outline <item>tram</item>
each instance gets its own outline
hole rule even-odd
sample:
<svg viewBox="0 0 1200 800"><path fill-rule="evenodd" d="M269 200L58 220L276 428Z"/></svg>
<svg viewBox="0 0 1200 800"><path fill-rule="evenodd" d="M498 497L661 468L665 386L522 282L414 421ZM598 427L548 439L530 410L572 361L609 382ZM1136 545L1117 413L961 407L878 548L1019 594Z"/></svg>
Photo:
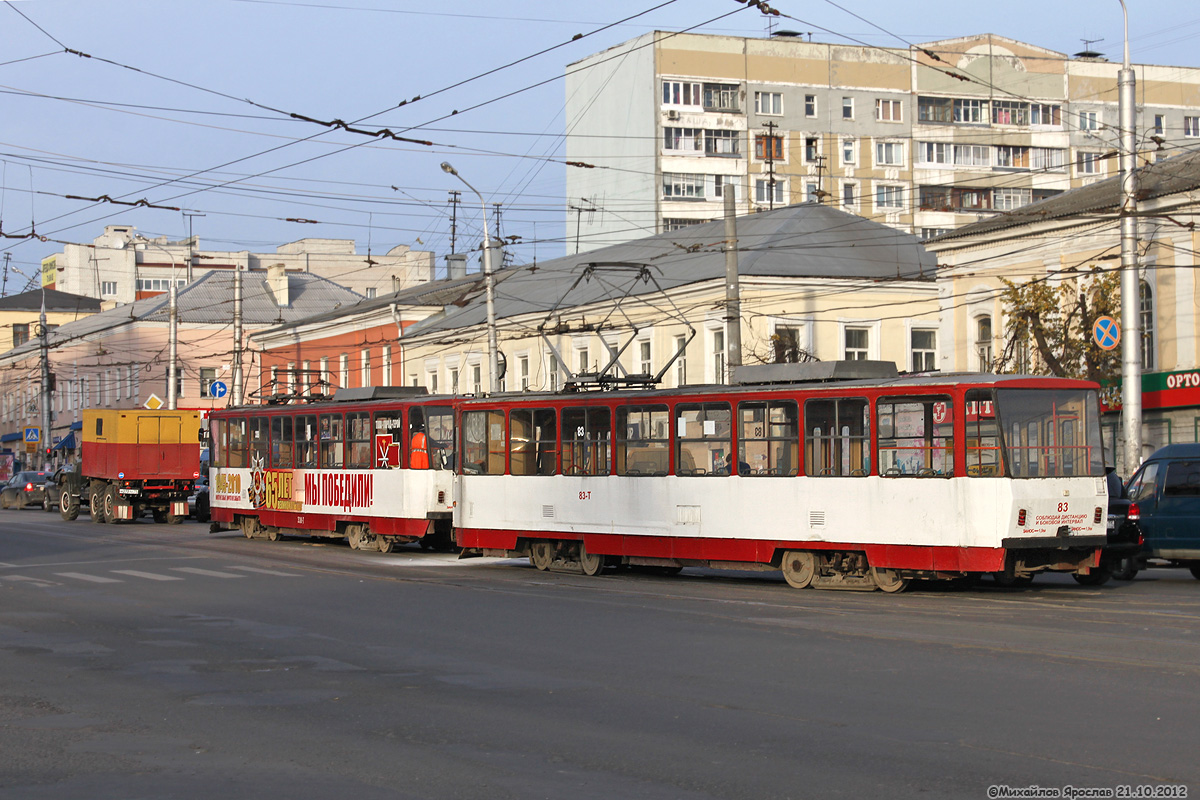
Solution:
<svg viewBox="0 0 1200 800"><path fill-rule="evenodd" d="M538 569L570 568L592 576L609 567L634 566L674 572L687 566L781 571L791 586L900 591L913 579L944 579L986 574L1014 582L1045 570L1087 574L1098 565L1108 507L1096 383L1025 376L934 375L548 394L526 393L480 397L380 396L392 390L353 390L326 404L232 409L213 413L212 516L221 527L256 535L346 536L354 547L386 551L400 541L455 546L490 555L527 556ZM429 468L413 469L412 444L427 440Z"/></svg>

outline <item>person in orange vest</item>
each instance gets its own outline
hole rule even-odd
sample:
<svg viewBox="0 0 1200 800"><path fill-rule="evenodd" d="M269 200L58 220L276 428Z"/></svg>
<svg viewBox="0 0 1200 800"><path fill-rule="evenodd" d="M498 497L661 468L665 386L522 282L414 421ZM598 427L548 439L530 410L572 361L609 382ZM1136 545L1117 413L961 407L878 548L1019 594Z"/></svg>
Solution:
<svg viewBox="0 0 1200 800"><path fill-rule="evenodd" d="M410 462L409 467L412 469L429 469L429 461L427 437L422 428L418 427L414 431L411 436L410 445Z"/></svg>

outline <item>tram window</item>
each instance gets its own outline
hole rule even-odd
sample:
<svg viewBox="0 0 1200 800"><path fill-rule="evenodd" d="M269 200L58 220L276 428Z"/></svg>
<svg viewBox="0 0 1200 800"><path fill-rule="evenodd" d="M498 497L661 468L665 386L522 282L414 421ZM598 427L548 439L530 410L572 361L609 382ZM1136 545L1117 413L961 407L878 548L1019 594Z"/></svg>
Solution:
<svg viewBox="0 0 1200 800"><path fill-rule="evenodd" d="M367 469L371 467L371 450L370 421L368 412L355 412L346 415L347 448L348 456L346 467L352 469Z"/></svg>
<svg viewBox="0 0 1200 800"><path fill-rule="evenodd" d="M249 466L253 468L257 466L266 466L268 462L269 446L268 441L268 417L250 417L249 422Z"/></svg>
<svg viewBox="0 0 1200 800"><path fill-rule="evenodd" d="M211 425L211 454L210 458L212 466L218 468L228 466L225 462L225 454L227 446L227 428L224 420L212 420Z"/></svg>
<svg viewBox="0 0 1200 800"><path fill-rule="evenodd" d="M871 470L870 451L869 404L864 398L810 400L805 403L806 461L808 474L816 476L843 476L860 477L869 475Z"/></svg>
<svg viewBox="0 0 1200 800"><path fill-rule="evenodd" d="M463 417L463 474L503 475L505 471L505 451L504 412L499 410L464 412Z"/></svg>
<svg viewBox="0 0 1200 800"><path fill-rule="evenodd" d="M293 465L293 417L285 415L271 417L271 467L281 469L291 469Z"/></svg>
<svg viewBox="0 0 1200 800"><path fill-rule="evenodd" d="M749 476L793 476L798 474L799 435L798 406L794 400L764 402L756 401L739 403L738 461L737 474Z"/></svg>
<svg viewBox="0 0 1200 800"><path fill-rule="evenodd" d="M885 477L952 477L954 473L953 422L953 401L948 395L881 399L877 404L878 459L880 474Z"/></svg>
<svg viewBox="0 0 1200 800"><path fill-rule="evenodd" d="M967 463L966 472L969 477L996 477L1004 474L1002 463L999 426L995 416L995 407L992 393L988 390L969 390L966 395L964 414L966 432L965 445ZM1018 454L1014 452L1012 457L1019 458Z"/></svg>
<svg viewBox="0 0 1200 800"><path fill-rule="evenodd" d="M678 404L675 409L677 448L675 469L677 475L688 476L729 475L732 458L732 411L729 403L705 403L701 404Z"/></svg>
<svg viewBox="0 0 1200 800"><path fill-rule="evenodd" d="M454 455L455 437L454 410L448 406L426 406L419 409L415 408L410 410L410 415L418 411L424 411L430 468L453 470L455 465ZM410 418L410 428L412 423Z"/></svg>
<svg viewBox="0 0 1200 800"><path fill-rule="evenodd" d="M642 476L660 476L668 474L670 445L670 414L668 406L664 405L624 406L617 409L615 463L617 475Z"/></svg>
<svg viewBox="0 0 1200 800"><path fill-rule="evenodd" d="M569 475L606 475L610 474L611 415L608 408L600 407L565 408L562 413L561 431L562 449L562 473Z"/></svg>
<svg viewBox="0 0 1200 800"><path fill-rule="evenodd" d="M235 468L242 468L247 466L245 447L246 418L236 418L228 421L228 433L227 466Z"/></svg>
<svg viewBox="0 0 1200 800"><path fill-rule="evenodd" d="M1071 389L1002 389L997 391L996 410L1005 438L1003 443L1010 457L1010 475L1015 478L1077 476L1102 476L1104 472L1098 415L1098 399L1095 391Z"/></svg>
<svg viewBox="0 0 1200 800"><path fill-rule="evenodd" d="M539 409L519 408L510 411L510 473L514 475L554 475L557 469L556 426L556 413L554 409Z"/></svg>
<svg viewBox="0 0 1200 800"><path fill-rule="evenodd" d="M313 415L301 415L296 418L294 434L296 451L295 463L297 468L318 468L318 450L319 442L317 417Z"/></svg>
<svg viewBox="0 0 1200 800"><path fill-rule="evenodd" d="M376 411L374 418L373 464L378 469L398 468L401 463L401 454L404 423L402 410Z"/></svg>
<svg viewBox="0 0 1200 800"><path fill-rule="evenodd" d="M327 469L339 469L343 467L344 461L343 419L340 414L320 414L319 419L320 457L320 467Z"/></svg>

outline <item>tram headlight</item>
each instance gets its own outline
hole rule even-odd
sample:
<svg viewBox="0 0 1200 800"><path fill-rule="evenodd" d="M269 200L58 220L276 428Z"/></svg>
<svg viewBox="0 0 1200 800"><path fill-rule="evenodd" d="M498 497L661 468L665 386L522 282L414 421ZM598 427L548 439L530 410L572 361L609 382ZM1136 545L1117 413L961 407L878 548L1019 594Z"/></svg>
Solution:
<svg viewBox="0 0 1200 800"><path fill-rule="evenodd" d="M1098 524L1102 521L1103 515L1103 511L1101 507L1096 507L1094 515L1094 523Z"/></svg>

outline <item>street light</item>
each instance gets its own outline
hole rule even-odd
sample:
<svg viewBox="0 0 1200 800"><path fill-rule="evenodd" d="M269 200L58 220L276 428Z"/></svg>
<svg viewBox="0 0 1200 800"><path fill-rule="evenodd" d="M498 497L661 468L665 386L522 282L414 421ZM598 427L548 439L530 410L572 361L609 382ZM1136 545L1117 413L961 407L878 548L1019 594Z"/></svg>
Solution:
<svg viewBox="0 0 1200 800"><path fill-rule="evenodd" d="M177 386L178 307L177 302L176 263L174 255L165 247L144 237L138 236L138 242L144 246L152 246L158 248L168 255L172 263L171 281L169 289L169 350L167 404L168 410L177 410Z"/></svg>
<svg viewBox="0 0 1200 800"><path fill-rule="evenodd" d="M440 166L443 171L456 177L466 185L479 199L483 215L484 247L483 261L486 295L489 372L489 393L494 394L499 391L499 370L494 297L494 281L491 262L492 242L489 235L486 208L482 195L447 162L442 162Z"/></svg>
<svg viewBox="0 0 1200 800"><path fill-rule="evenodd" d="M1128 15L1124 0L1120 0L1124 21L1124 44L1123 65L1118 77L1118 92L1120 127L1119 167L1121 174L1122 198L1120 221L1121 265L1122 387L1122 431L1125 444L1125 475L1132 475L1140 464L1142 443L1140 288L1137 259L1136 144L1135 138L1136 112L1135 76L1130 63L1128 36Z"/></svg>

